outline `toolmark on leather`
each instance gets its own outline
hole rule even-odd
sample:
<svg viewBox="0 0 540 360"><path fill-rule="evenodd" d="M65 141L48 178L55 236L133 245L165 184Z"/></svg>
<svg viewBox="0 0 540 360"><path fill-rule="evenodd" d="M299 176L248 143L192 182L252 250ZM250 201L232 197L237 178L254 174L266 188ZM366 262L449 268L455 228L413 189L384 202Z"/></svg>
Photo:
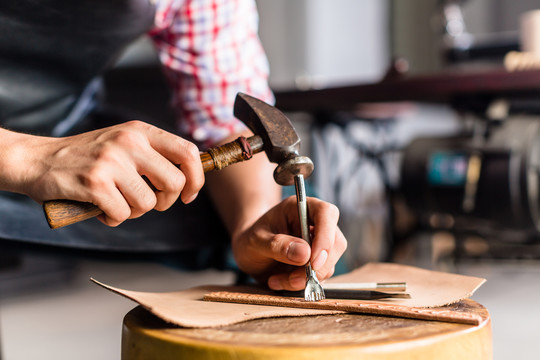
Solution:
<svg viewBox="0 0 540 360"><path fill-rule="evenodd" d="M314 309L329 310L336 310L360 313L385 315L389 315L408 318L443 321L475 325L481 324L483 320L481 315L471 312L466 312L466 309L459 310L459 307L452 306L433 308L420 308L401 305L377 303L371 301L351 300L340 300L338 301L327 299L315 302L308 302L301 298L293 298L269 295L238 293L234 292L221 291L219 292L213 292L205 295L203 300L208 301L226 302L289 307Z"/></svg>

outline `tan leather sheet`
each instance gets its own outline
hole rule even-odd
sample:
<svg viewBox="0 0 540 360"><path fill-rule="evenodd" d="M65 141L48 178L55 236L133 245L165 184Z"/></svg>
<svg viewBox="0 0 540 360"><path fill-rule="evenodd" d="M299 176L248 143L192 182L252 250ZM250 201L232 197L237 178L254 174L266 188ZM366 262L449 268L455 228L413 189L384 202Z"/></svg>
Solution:
<svg viewBox="0 0 540 360"><path fill-rule="evenodd" d="M407 282L407 293L411 294L411 299L402 299L390 300L393 305L403 305L411 307L438 307L455 303L463 299L471 297L474 293L486 280L482 278L468 276L427 270L415 267L397 264L385 263L369 263L351 272L329 279L327 283L336 282L348 283L353 282ZM382 301L381 302L388 303L388 301Z"/></svg>
<svg viewBox="0 0 540 360"><path fill-rule="evenodd" d="M485 280L480 278L430 271L408 266L394 264L370 263L350 273L333 278L328 282L406 282L411 299L367 301L351 300L326 300L322 302L310 303L298 298L289 298L278 296L267 290L258 287L204 286L182 291L158 293L131 291L116 288L94 281L98 284L114 292L133 300L157 316L168 322L185 327L211 327L227 325L253 319L283 316L299 316L337 313L341 310L361 313L378 314L425 319L478 324L483 320L470 311L466 303L458 301L470 297ZM209 299L220 302L202 301L205 296Z"/></svg>
<svg viewBox="0 0 540 360"><path fill-rule="evenodd" d="M209 293L223 291L236 291L244 293L253 293L257 290L252 287L218 286L203 286L181 291L160 293L132 291L115 288L91 279L97 284L109 290L134 301L163 320L179 326L197 328L223 326L260 318L330 314L339 313L340 311L317 310L311 309L298 309L259 305L251 305L228 303L222 303L203 301L203 297Z"/></svg>

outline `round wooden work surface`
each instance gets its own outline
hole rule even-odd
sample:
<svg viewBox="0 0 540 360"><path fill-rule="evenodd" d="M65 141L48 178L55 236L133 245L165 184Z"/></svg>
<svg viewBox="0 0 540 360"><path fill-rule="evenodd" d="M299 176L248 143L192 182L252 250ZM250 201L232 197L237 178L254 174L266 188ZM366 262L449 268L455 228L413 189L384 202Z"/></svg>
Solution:
<svg viewBox="0 0 540 360"><path fill-rule="evenodd" d="M471 301L486 321L477 326L441 322L356 314L347 314L260 319L223 327L198 329L182 328L165 323L139 306L129 312L124 319L122 341L122 360L147 359L236 359L288 359L292 360L339 359L476 359L492 359L491 323L488 312L480 305Z"/></svg>

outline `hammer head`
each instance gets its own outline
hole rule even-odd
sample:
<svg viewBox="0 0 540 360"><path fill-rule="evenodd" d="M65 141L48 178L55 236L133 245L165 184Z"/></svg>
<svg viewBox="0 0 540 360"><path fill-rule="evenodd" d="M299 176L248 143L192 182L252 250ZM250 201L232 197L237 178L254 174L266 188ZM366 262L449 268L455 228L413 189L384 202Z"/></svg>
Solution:
<svg viewBox="0 0 540 360"><path fill-rule="evenodd" d="M303 173L305 177L309 176L313 170L313 165L309 159L307 159L310 164L306 165L306 161L297 161L305 158L298 155L301 140L289 119L280 111L276 108L258 99L243 93L238 93L234 105L234 116L246 124L253 133L260 136L263 140L263 147L270 161L278 164L274 177L277 183L281 185L291 185L295 174Z"/></svg>
<svg viewBox="0 0 540 360"><path fill-rule="evenodd" d="M276 108L258 99L243 93L238 93L234 105L234 115L249 127L249 128L255 135L259 135L263 140L263 147L270 161L278 164L297 155L300 147L300 139L296 131L288 118L280 111Z"/></svg>

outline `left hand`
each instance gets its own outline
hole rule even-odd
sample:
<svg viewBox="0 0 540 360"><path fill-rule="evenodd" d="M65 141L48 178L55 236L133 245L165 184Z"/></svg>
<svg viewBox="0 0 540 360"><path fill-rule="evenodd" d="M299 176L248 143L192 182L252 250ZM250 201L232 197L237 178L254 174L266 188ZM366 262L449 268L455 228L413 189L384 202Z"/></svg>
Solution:
<svg viewBox="0 0 540 360"><path fill-rule="evenodd" d="M315 198L307 198L309 218L312 234L312 248L301 237L296 198L292 195L268 211L251 226L232 238L232 247L238 267L262 283L267 283L272 290L302 290L305 286L306 277L304 265L311 261L312 267L317 273L318 279L321 281L333 275L335 266L337 262L346 249L347 241L337 225L339 214L337 207L331 204Z"/></svg>

